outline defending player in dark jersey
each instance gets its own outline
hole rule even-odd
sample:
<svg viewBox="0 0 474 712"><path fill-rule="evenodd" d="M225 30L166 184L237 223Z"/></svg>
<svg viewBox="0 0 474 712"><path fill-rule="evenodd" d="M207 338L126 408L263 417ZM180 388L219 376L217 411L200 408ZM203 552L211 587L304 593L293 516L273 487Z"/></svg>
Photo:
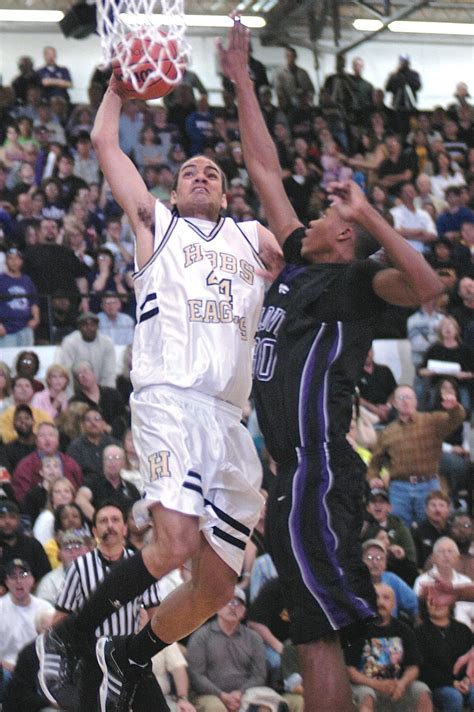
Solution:
<svg viewBox="0 0 474 712"><path fill-rule="evenodd" d="M267 445L279 468L269 507L268 526L271 551L285 591L292 636L299 649L304 682L305 712L354 709L338 638L353 634L374 617L375 599L366 568L362 565L358 537L362 522L362 496L365 467L344 439L350 425L352 396L385 302L411 306L436 297L444 288L425 260L370 206L355 182L331 184L332 204L323 218L311 222L306 230L299 221L284 191L276 149L263 120L247 69L248 32L237 20L230 32L228 48L220 47L220 59L225 74L234 82L238 101L241 136L247 170L262 202L270 227L282 246L287 265L268 292L258 329L254 363L254 386L259 420ZM356 261L356 254L370 234L384 250L393 267L385 268L370 260Z"/></svg>

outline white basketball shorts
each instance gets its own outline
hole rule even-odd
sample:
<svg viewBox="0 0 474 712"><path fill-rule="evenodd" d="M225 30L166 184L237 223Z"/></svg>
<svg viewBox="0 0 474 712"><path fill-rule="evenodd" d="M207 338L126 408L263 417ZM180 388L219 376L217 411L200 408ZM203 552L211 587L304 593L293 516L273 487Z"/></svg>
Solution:
<svg viewBox="0 0 474 712"><path fill-rule="evenodd" d="M168 509L199 517L201 531L217 554L240 575L245 547L253 528L257 522L264 501L259 492L262 476L261 465L250 434L240 422L241 412L239 408L191 389L180 389L169 385L143 389L130 397L134 444L140 459L140 468L145 481L144 501L149 508L158 502Z"/></svg>

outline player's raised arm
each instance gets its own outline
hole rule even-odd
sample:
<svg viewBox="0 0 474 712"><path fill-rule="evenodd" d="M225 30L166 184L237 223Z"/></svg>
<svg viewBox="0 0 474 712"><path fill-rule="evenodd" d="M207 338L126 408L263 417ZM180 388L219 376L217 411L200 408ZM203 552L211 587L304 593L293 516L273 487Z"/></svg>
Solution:
<svg viewBox="0 0 474 712"><path fill-rule="evenodd" d="M240 131L245 164L252 182L262 202L270 228L281 245L291 232L301 224L287 196L282 183L281 170L275 145L268 130L262 115L248 70L248 30L236 19L233 26L229 32L227 48L219 44L219 53L222 69L225 75L234 83L237 95Z"/></svg>
<svg viewBox="0 0 474 712"><path fill-rule="evenodd" d="M329 185L330 200L342 218L349 223L353 222L364 228L380 245L385 251L393 267L379 272L374 277L373 287L378 296L390 303L402 306L412 306L427 302L443 293L444 287L438 276L421 254L416 251L368 202L360 187L353 180L344 182L334 182Z"/></svg>
<svg viewBox="0 0 474 712"><path fill-rule="evenodd" d="M111 189L115 199L127 215L137 239L137 255L139 267L147 261L153 252L153 241L150 228L154 218L154 212L155 198L149 193L141 176L133 163L121 149L119 143L119 120L122 104L122 100L114 87L116 81L112 78L96 116L91 136L92 143L98 159L100 167Z"/></svg>

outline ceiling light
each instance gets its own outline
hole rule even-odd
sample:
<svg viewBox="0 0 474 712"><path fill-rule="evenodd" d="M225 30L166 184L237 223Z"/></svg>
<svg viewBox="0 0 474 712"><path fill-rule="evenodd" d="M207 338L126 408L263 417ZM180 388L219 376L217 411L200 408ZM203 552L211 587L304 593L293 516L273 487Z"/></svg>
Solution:
<svg viewBox="0 0 474 712"><path fill-rule="evenodd" d="M186 14L184 18L184 24L189 27L228 28L233 25L233 21L229 16L223 15L190 15ZM150 18L142 14L137 15L126 13L121 13L120 17L123 22L128 25L147 24ZM243 25L256 29L264 27L267 24L263 17L242 15L240 18ZM153 14L151 17L152 23L159 26L169 24L169 17L161 14ZM177 18L174 19L175 24L181 24Z"/></svg>
<svg viewBox="0 0 474 712"><path fill-rule="evenodd" d="M433 22L411 21L394 21L388 24L388 29L393 32L402 33L436 34L457 35L474 35L474 23L468 23ZM379 30L383 27L383 22L376 19L356 19L353 23L354 29L364 32L373 32Z"/></svg>
<svg viewBox="0 0 474 712"><path fill-rule="evenodd" d="M24 10L4 9L0 9L0 22L24 22L47 23L55 23L59 22L64 18L64 14L62 11L48 10Z"/></svg>
<svg viewBox="0 0 474 712"><path fill-rule="evenodd" d="M383 24L380 20L372 19L357 19L352 23L355 30L366 32L370 32L375 31L381 28Z"/></svg>
<svg viewBox="0 0 474 712"><path fill-rule="evenodd" d="M455 35L474 35L474 23L468 23L435 22L395 21L389 24L389 28L391 32L408 33L438 34Z"/></svg>

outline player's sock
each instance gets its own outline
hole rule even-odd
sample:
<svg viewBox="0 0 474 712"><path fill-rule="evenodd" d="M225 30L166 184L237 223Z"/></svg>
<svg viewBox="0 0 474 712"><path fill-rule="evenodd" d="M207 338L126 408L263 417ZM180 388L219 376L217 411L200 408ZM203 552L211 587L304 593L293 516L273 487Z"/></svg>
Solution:
<svg viewBox="0 0 474 712"><path fill-rule="evenodd" d="M170 644L163 641L153 632L150 620L139 633L131 636L127 640L127 650L129 662L140 666L146 665L151 659L155 655Z"/></svg>
<svg viewBox="0 0 474 712"><path fill-rule="evenodd" d="M92 594L74 620L75 629L83 635L94 636L96 628L107 618L128 602L140 595L156 581L147 569L143 560L142 551L135 555L115 565L100 585Z"/></svg>

